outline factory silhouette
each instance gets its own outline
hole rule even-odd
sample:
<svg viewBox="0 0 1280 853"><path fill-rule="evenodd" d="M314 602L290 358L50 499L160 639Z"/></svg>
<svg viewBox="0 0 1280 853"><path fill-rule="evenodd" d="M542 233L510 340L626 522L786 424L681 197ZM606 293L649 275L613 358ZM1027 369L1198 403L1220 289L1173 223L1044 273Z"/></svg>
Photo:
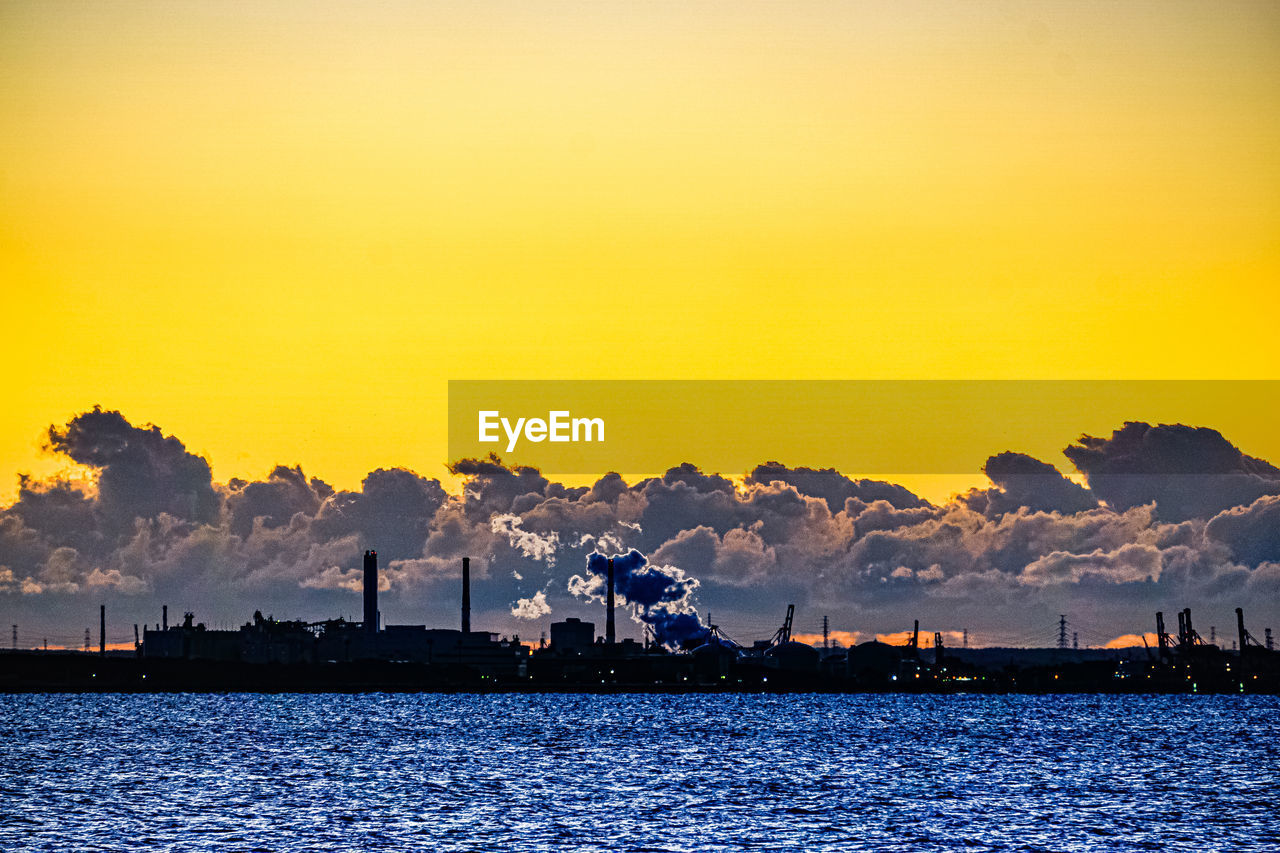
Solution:
<svg viewBox="0 0 1280 853"><path fill-rule="evenodd" d="M1177 613L1177 635L1167 634L1162 613L1155 613L1157 646L1134 650L1066 648L1064 620L1058 649L945 648L942 633L934 633L930 648L922 647L918 620L903 647L872 640L849 648L815 647L792 639L794 604L773 636L744 648L711 624L686 633L676 648L656 641L616 640L615 558L600 557L605 576L605 632L597 637L595 623L572 618L550 624L550 640L534 646L471 627L470 559L463 557L459 629L382 624L378 604L378 556L372 549L363 555L363 620L281 621L256 613L238 630L210 630L188 611L180 624L169 625L166 605L159 623L136 634L134 651L106 653L106 606L101 607L99 653L7 651L0 656L0 691L193 691L253 690L276 691L683 691L951 692L1280 693L1280 653L1248 632L1242 609L1236 608L1238 646L1229 651L1203 639L1193 626L1190 608Z"/></svg>

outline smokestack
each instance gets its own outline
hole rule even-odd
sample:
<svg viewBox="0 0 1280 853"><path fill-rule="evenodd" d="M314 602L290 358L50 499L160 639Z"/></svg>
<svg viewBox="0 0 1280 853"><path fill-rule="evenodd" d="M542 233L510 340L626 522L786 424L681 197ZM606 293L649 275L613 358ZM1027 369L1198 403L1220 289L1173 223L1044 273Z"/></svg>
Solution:
<svg viewBox="0 0 1280 853"><path fill-rule="evenodd" d="M364 609L363 620L366 634L375 635L378 629L378 609L377 605L378 589L377 556L375 551L369 550L364 553L363 572L363 601Z"/></svg>
<svg viewBox="0 0 1280 853"><path fill-rule="evenodd" d="M167 616L167 605L162 605L162 630L167 631L168 627Z"/></svg>
<svg viewBox="0 0 1280 853"><path fill-rule="evenodd" d="M1242 666L1246 656L1245 650L1246 648L1248 635L1245 626L1242 608L1237 607L1235 610L1237 619L1238 636L1239 640L1240 659Z"/></svg>
<svg viewBox="0 0 1280 853"><path fill-rule="evenodd" d="M464 634L471 632L470 605L470 578L469 557L462 557L462 591L461 614L461 629Z"/></svg>
<svg viewBox="0 0 1280 853"><path fill-rule="evenodd" d="M607 587L606 644L614 644L616 640L615 627L615 587L614 564L613 558L609 558L607 564Z"/></svg>
<svg viewBox="0 0 1280 853"><path fill-rule="evenodd" d="M100 606L100 655L105 655L105 606L104 604Z"/></svg>

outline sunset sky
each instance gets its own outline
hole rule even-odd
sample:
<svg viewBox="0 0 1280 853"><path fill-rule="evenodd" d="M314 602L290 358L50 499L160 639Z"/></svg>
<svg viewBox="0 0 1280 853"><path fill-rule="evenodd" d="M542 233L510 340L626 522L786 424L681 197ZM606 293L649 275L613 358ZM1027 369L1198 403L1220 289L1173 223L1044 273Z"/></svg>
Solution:
<svg viewBox="0 0 1280 853"><path fill-rule="evenodd" d="M1280 8L1266 3L293 3L40 3L0 5L0 340L9 353L0 381L0 496L12 500L19 471L47 474L58 465L38 452L43 430L97 403L164 426L211 460L216 480L263 476L275 463L297 463L343 487L388 464L446 477L445 382L451 378L1274 378L1280 261Z"/></svg>
<svg viewBox="0 0 1280 853"><path fill-rule="evenodd" d="M1065 609L1095 615L1090 642L1149 629L1148 611L1212 595L1221 626L1239 601L1273 600L1280 583L1280 473L1248 454L1280 463L1274 395L1216 418L1172 412L1167 420L1221 429L1226 436L1152 431L1203 459L1233 459L1222 493L1166 486L1129 494L1102 481L1138 432L1060 454L1084 430L1105 438L1131 415L1082 407L1080 423L1055 421L1019 445L976 449L971 472L897 477L919 496L800 469L834 464L784 445L753 462L784 465L716 473L680 446L624 484L581 475L545 479L495 468L449 473L447 381L457 379L1276 379L1280 365L1280 4L1252 2L460 2L7 2L0 4L0 348L0 610L25 624L58 625L109 595L120 620L151 622L159 602L201 601L214 620L238 620L258 601L325 614L350 603L358 549L388 540L389 618L449 618L459 555L477 556L479 615L510 631L545 592L557 618L585 606L564 585L598 538L704 571L700 602L751 631L772 631L778 601L799 600L811 635L820 603L848 601L847 636L900 632L912 608L947 633L968 627L1031 641ZM982 474L986 454L1030 452L1074 481L1011 456L990 483ZM136 452L79 467L101 447L125 436ZM882 442L908 454L921 436L910 428L886 430ZM1042 488L1019 490L1021 472L1034 469ZM480 502L455 498L469 476Z"/></svg>

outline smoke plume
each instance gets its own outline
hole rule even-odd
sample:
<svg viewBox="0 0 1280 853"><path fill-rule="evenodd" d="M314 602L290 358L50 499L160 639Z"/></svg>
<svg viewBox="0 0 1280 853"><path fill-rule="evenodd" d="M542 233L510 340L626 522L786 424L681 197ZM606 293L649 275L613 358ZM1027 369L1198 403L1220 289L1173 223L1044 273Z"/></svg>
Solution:
<svg viewBox="0 0 1280 853"><path fill-rule="evenodd" d="M700 585L699 580L687 576L683 570L674 566L651 565L642 553L632 548L628 553L613 555L615 589L623 604L632 605L634 617L649 628L655 641L672 649L705 640L710 630L701 623L691 598ZM586 560L587 576L574 575L569 582L569 591L575 595L605 601L609 558L600 553L591 553Z"/></svg>

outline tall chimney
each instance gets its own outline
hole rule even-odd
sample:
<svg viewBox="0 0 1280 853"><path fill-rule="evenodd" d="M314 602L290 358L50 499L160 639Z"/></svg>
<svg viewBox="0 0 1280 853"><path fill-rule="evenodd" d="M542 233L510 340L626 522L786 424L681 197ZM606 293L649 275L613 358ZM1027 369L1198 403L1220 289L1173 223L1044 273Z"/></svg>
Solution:
<svg viewBox="0 0 1280 853"><path fill-rule="evenodd" d="M378 629L378 609L377 605L378 589L377 556L375 551L369 550L364 553L363 570L363 602L364 610L363 619L365 632L370 635L376 634Z"/></svg>
<svg viewBox="0 0 1280 853"><path fill-rule="evenodd" d="M471 632L470 605L470 576L469 557L462 557L462 589L461 612L461 630L464 634Z"/></svg>
<svg viewBox="0 0 1280 853"><path fill-rule="evenodd" d="M615 622L615 587L614 564L613 558L609 558L607 564L607 596L606 629L606 644L612 644L616 643Z"/></svg>
<svg viewBox="0 0 1280 853"><path fill-rule="evenodd" d="M167 604L162 606L162 630L167 631L168 627L167 618Z"/></svg>
<svg viewBox="0 0 1280 853"><path fill-rule="evenodd" d="M105 604L100 605L100 655L105 655Z"/></svg>
<svg viewBox="0 0 1280 853"><path fill-rule="evenodd" d="M1237 619L1237 624L1239 641L1240 659L1242 667L1246 657L1246 650L1248 634L1245 627L1242 608L1237 607L1235 610Z"/></svg>

